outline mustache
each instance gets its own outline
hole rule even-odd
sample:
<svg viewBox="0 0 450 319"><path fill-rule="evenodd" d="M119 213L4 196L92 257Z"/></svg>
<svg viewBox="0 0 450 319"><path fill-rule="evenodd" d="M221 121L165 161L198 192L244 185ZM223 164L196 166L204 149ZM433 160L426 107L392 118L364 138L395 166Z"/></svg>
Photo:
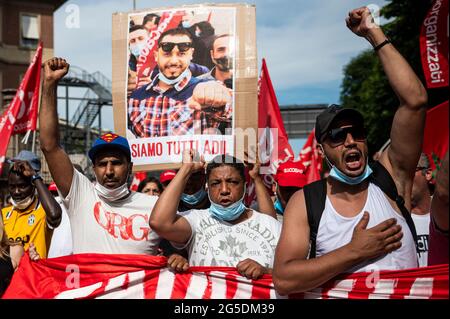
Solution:
<svg viewBox="0 0 450 319"><path fill-rule="evenodd" d="M169 65L165 65L164 68L164 69L168 69L174 67L182 68L180 67L182 67L181 64L167 64Z"/></svg>

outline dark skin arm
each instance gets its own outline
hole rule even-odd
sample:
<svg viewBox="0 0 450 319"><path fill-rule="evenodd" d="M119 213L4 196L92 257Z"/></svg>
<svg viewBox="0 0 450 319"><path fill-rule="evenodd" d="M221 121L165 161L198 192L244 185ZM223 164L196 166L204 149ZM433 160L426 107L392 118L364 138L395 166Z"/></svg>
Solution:
<svg viewBox="0 0 450 319"><path fill-rule="evenodd" d="M40 140L40 144L53 179L64 198L68 195L72 183L73 173L73 166L68 156L60 145L60 136L58 120L56 97L57 86L60 79L66 75L69 69L69 65L64 59L58 58L52 58L44 63L44 75L42 91L42 101L39 114Z"/></svg>
<svg viewBox="0 0 450 319"><path fill-rule="evenodd" d="M308 259L310 229L307 216L303 189L292 196L285 210L283 227L279 242L276 250L273 277L275 288L280 294L285 295L308 291L321 285L343 272L364 261L393 251L401 247L401 239L403 235L400 225L396 224L396 218L387 220L371 228L367 229L371 213L365 212L363 217L354 229L350 243L320 257Z"/></svg>
<svg viewBox="0 0 450 319"><path fill-rule="evenodd" d="M35 179L34 182L34 186L36 187L40 201L46 213L46 220L48 224L53 228L58 227L61 221L62 217L62 210L60 206L41 179ZM37 173L33 169L28 162L24 161L16 161L14 164L14 170L21 172L22 175L30 178Z"/></svg>
<svg viewBox="0 0 450 319"><path fill-rule="evenodd" d="M236 267L238 272L242 275L249 279L253 279L254 280L258 279L265 274L272 274L272 269L270 268L264 267L254 260L248 258L244 260L239 262Z"/></svg>
<svg viewBox="0 0 450 319"><path fill-rule="evenodd" d="M260 212L264 214L268 215L276 219L277 218L275 209L271 198L269 194L262 178L260 174L259 175L260 164L258 160L255 161L257 162L253 164L246 161L244 161L245 165L249 168L249 174L253 181L255 186L255 190L258 207ZM248 159L248 154L245 154L247 157Z"/></svg>
<svg viewBox="0 0 450 319"><path fill-rule="evenodd" d="M448 150L443 160L439 170L436 177L436 186L434 195L432 200L431 207L431 211L432 217L438 228L444 231L449 231L449 174L448 167L449 155Z"/></svg>
<svg viewBox="0 0 450 319"><path fill-rule="evenodd" d="M194 159L194 151L183 151L183 164L173 180L169 184L160 196L153 209L150 218L150 227L160 236L172 242L184 244L188 241L191 235L192 231L190 224L184 217L177 215L177 210L181 195L191 174L196 171L204 169L205 165L205 161L195 162Z"/></svg>

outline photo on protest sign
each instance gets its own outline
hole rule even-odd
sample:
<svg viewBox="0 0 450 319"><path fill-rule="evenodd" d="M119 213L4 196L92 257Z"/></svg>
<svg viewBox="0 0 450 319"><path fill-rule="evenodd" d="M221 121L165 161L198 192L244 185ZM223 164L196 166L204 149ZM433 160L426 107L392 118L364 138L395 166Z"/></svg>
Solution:
<svg viewBox="0 0 450 319"><path fill-rule="evenodd" d="M224 6L205 5L175 8L153 9L113 16L113 96L115 128L118 133L127 137L130 143L134 165L149 170L173 167L177 163L181 163L183 149L196 149L207 161L220 154L234 154L235 150L234 134L238 116L236 109L244 106L242 97L236 99L239 85L253 89L256 97L256 71L254 77L243 74L247 79L238 82L237 76L241 77L236 67L236 60L247 47L238 48L238 20L244 20L247 15L240 13L238 18L238 11L248 7L228 5ZM256 127L252 121L247 123L241 119L239 128ZM253 107L246 111L256 113L256 99ZM256 70L256 45L253 41L255 62Z"/></svg>

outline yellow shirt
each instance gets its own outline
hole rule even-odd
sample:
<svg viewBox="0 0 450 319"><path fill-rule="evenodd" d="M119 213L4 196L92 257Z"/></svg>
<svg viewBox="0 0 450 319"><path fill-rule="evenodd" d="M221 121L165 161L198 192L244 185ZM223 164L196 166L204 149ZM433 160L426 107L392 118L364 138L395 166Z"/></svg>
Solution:
<svg viewBox="0 0 450 319"><path fill-rule="evenodd" d="M37 197L28 209L23 211L14 209L11 205L2 209L2 214L5 232L10 242L21 242L25 250L28 250L30 242L33 242L41 258L47 258L48 251L53 231L48 225L46 219L46 214L39 200Z"/></svg>

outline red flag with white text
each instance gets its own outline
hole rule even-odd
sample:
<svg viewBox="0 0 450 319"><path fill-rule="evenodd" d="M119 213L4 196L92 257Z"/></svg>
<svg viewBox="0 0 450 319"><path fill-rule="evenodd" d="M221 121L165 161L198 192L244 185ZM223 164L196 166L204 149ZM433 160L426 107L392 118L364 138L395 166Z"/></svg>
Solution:
<svg viewBox="0 0 450 319"><path fill-rule="evenodd" d="M288 140L287 135L277 99L268 70L265 59L263 59L261 72L259 80L258 105L258 136L259 140L258 145L259 149L258 153L261 164L261 172L264 177L264 181L269 190L273 181L272 175L276 174L277 166L281 163L294 158L293 152ZM246 201L249 204L255 197L253 184L248 180L249 184Z"/></svg>
<svg viewBox="0 0 450 319"><path fill-rule="evenodd" d="M322 159L319 155L317 148L317 142L315 136L315 132L314 128L309 135L307 140L301 151L300 150L299 160L306 168L307 184L314 182L321 179Z"/></svg>
<svg viewBox="0 0 450 319"><path fill-rule="evenodd" d="M160 18L160 21L158 25L155 29L150 31L148 40L144 48L140 54L137 60L136 70L138 79L138 84L141 78L150 77L153 68L157 65L153 55L154 51L157 50L159 37L167 30L177 28L182 19L182 18L185 13L184 11L178 11L176 12L172 11L170 12L164 12Z"/></svg>
<svg viewBox="0 0 450 319"><path fill-rule="evenodd" d="M40 43L37 49L33 59L26 72L13 100L0 118L0 174L4 163L8 146L11 135L29 132L36 130L36 125L38 109L40 82L40 78L42 59L42 43Z"/></svg>
<svg viewBox="0 0 450 319"><path fill-rule="evenodd" d="M166 268L167 258L160 256L96 254L81 254L41 260L33 263L26 253L20 262L19 266L2 298L9 299L19 298L24 299L36 298L51 299L84 299L97 298L120 299L130 298L138 299L267 299L284 298L275 291L271 275L266 274L257 280L248 279L240 275L234 267L191 267L187 272L176 273ZM357 299L449 299L448 264L395 271L383 271L368 273L343 274L314 289L305 293L288 296L290 298L325 299L334 298Z"/></svg>
<svg viewBox="0 0 450 319"><path fill-rule="evenodd" d="M426 83L428 88L434 88L447 87L449 84L449 70L448 57L449 53L448 44L448 21L449 15L448 0L435 0L421 26L420 39L420 46L422 62Z"/></svg>

